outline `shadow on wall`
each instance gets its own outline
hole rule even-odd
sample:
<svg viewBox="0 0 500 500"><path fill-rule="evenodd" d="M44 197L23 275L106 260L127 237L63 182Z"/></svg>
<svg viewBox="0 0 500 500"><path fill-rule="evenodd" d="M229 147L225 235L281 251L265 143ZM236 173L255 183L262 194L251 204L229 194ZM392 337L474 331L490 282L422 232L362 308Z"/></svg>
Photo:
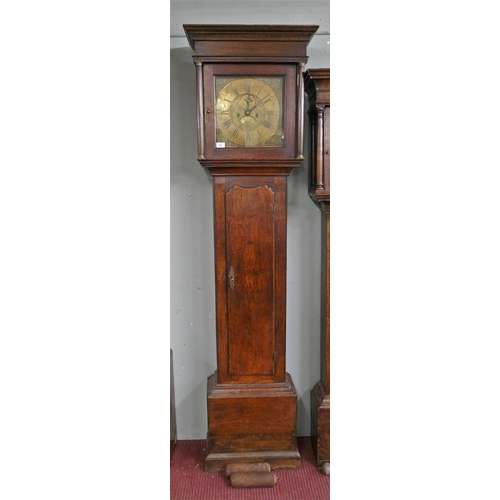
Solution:
<svg viewBox="0 0 500 500"><path fill-rule="evenodd" d="M182 400L179 396L178 389L176 389L176 395L179 402L176 407L177 423L177 434L179 438L184 440L197 439L203 439L204 436L200 437L200 433L199 429L205 429L205 434L208 427L206 402L207 392L207 379L205 378L198 383L189 393L182 395ZM198 359L196 363L204 366L198 366L198 372L208 373L207 378L215 371L215 367ZM177 373L178 377L182 377L182 373Z"/></svg>
<svg viewBox="0 0 500 500"><path fill-rule="evenodd" d="M297 411L297 436L309 436L310 432L309 430L311 425L310 406L310 390L308 390L298 398Z"/></svg>
<svg viewBox="0 0 500 500"><path fill-rule="evenodd" d="M196 90L196 71L192 58L193 52L190 47L171 49L170 78L170 144L171 152L170 156L171 164L170 182L172 187L181 184L186 185L186 178L192 179L195 174L205 179L206 175L197 160L197 135Z"/></svg>

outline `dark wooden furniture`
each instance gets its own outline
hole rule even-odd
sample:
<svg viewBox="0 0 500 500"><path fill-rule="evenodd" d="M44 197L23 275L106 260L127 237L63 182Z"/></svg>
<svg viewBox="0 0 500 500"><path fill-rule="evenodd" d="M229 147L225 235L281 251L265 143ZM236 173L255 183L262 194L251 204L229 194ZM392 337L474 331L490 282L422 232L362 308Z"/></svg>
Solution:
<svg viewBox="0 0 500 500"><path fill-rule="evenodd" d="M273 468L299 468L300 460L296 438L297 394L290 375L285 371L286 245L286 180L291 171L303 162L303 69L307 59L306 48L318 26L234 25L185 25L184 29L195 54L193 58L196 66L198 127L198 161L213 176L216 295L217 370L208 380L207 395L208 423L206 471L221 470L227 463L268 461Z"/></svg>
<svg viewBox="0 0 500 500"><path fill-rule="evenodd" d="M173 353L170 348L170 460L172 461L175 446L177 442L176 412L175 407L175 392L174 388L173 365Z"/></svg>
<svg viewBox="0 0 500 500"><path fill-rule="evenodd" d="M330 69L309 69L305 74L305 89L309 99L310 147L309 178L309 193L311 197L319 206L322 216L322 241L321 324L321 378L311 392L311 405L313 446L318 466L325 464L330 461L330 305L330 282L329 278L330 270L330 180Z"/></svg>

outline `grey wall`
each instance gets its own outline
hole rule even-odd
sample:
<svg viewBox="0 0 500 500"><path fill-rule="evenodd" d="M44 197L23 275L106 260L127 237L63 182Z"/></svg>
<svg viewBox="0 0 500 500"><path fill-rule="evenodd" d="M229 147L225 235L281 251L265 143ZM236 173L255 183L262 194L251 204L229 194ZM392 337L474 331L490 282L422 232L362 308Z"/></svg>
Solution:
<svg viewBox="0 0 500 500"><path fill-rule="evenodd" d="M205 439L207 426L206 407L206 378L216 370L215 312L212 201L212 180L197 161L195 69L191 51L181 25L198 23L271 24L316 24L321 26L308 47L309 62L306 68L329 67L329 1L323 1L225 1L182 1L171 1L171 138L171 345L174 355L174 377L176 404L178 439ZM298 413L298 435L310 435L310 391L319 378L320 342L319 338L320 288L320 213L307 194L308 128L306 119L305 130L305 145L306 159L302 167L293 172L288 180L287 342L287 371L291 374L299 396Z"/></svg>

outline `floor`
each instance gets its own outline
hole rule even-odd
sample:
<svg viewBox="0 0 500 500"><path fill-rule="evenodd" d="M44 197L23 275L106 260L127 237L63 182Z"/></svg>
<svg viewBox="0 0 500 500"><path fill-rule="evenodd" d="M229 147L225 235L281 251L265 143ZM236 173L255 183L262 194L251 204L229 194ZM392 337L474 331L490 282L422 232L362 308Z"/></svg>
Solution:
<svg viewBox="0 0 500 500"><path fill-rule="evenodd" d="M298 447L303 461L300 470L279 470L273 471L279 480L273 488L248 488L242 489L232 488L222 473L216 472L208 473L204 471L205 440L185 441L179 441L176 446L172 457L170 476L171 480L170 493L171 500L272 500L329 500L330 478L323 475L315 465L310 438L298 438Z"/></svg>

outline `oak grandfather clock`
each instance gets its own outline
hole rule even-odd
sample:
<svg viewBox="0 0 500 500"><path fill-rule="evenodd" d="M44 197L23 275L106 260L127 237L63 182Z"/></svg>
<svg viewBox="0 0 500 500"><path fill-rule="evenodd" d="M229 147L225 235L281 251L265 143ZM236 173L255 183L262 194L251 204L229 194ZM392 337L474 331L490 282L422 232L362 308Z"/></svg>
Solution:
<svg viewBox="0 0 500 500"><path fill-rule="evenodd" d="M307 57L306 47L319 26L263 25L184 25L196 68L198 140L198 161L213 177L216 300L217 371L207 379L208 434L205 470L210 471L221 470L227 463L268 461L273 468L300 468L300 459L297 444L297 395L291 376L285 371L286 313L286 260L287 176L303 162L303 113L304 101L303 72Z"/></svg>
<svg viewBox="0 0 500 500"><path fill-rule="evenodd" d="M330 272L330 119L330 69L309 69L305 74L305 89L309 99L309 106L308 111L310 127L309 132L310 145L309 166L309 195L321 211L322 237L321 270L321 357L320 364L321 378L314 387L311 393L311 420L313 448L317 464L325 474L329 474L330 450L330 284L329 276Z"/></svg>

